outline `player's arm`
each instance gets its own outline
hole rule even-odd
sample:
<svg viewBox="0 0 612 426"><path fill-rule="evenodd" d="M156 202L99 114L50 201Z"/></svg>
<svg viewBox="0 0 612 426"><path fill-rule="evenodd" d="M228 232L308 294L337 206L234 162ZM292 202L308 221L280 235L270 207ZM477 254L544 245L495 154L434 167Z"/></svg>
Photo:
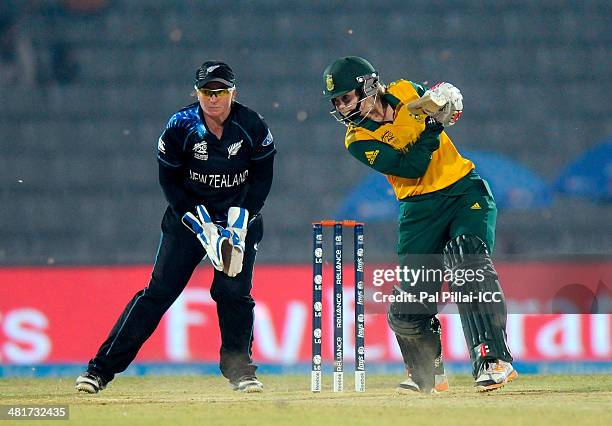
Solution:
<svg viewBox="0 0 612 426"><path fill-rule="evenodd" d="M274 151L259 161L251 161L249 168L249 176L247 193L244 200L240 206L231 206L228 210L228 215L226 231L229 232L229 240L231 249L228 254L223 256L224 273L233 278L242 272L244 256L246 249L246 241L249 225L249 218L253 218L262 208L271 188L273 177Z"/></svg>
<svg viewBox="0 0 612 426"><path fill-rule="evenodd" d="M368 166L384 174L407 178L418 178L424 175L428 167L432 157L433 152L439 148L440 141L439 136L443 128L438 124L428 125L417 140L412 144L408 146L406 152L399 151L386 144L379 141L372 140L362 141L355 141L349 145L349 152L358 160Z"/></svg>
<svg viewBox="0 0 612 426"><path fill-rule="evenodd" d="M187 211L191 211L197 203L186 191L183 182L183 159L184 157L182 149L183 143L186 136L186 131L180 127L178 127L171 121L160 137L158 143L159 182L166 199L173 210L181 218Z"/></svg>
<svg viewBox="0 0 612 426"><path fill-rule="evenodd" d="M261 210L270 191L273 179L273 172L274 158L276 151L273 135L261 117L256 124L254 130L256 144L254 148L249 168L249 189L241 206L249 211L251 218Z"/></svg>
<svg viewBox="0 0 612 426"><path fill-rule="evenodd" d="M273 182L273 175L274 155L270 155L270 156L260 161L254 162L253 161L249 169L249 187L242 205L249 213L251 218L258 213L262 208L269 193Z"/></svg>
<svg viewBox="0 0 612 426"><path fill-rule="evenodd" d="M273 141L273 137L260 115L260 119L254 126L254 144L249 169L248 187L247 192L241 206L231 206L228 211L228 224L227 229L231 235L230 242L232 247L229 258L225 264L227 276L233 277L241 273L246 246L246 240L249 219L255 216L261 210L270 191L273 179L273 172L274 158L276 151Z"/></svg>
<svg viewBox="0 0 612 426"><path fill-rule="evenodd" d="M173 210L180 218L188 211L192 211L195 205L198 204L185 190L183 183L183 174L182 169L174 169L159 162L159 182L166 199Z"/></svg>

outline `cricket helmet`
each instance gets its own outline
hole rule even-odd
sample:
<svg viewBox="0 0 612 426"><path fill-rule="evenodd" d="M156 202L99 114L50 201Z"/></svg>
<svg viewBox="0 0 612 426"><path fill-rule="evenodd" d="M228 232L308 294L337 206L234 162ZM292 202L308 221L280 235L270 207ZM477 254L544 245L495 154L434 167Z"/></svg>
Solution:
<svg viewBox="0 0 612 426"><path fill-rule="evenodd" d="M362 95L370 96L377 90L378 84L378 74L372 65L366 60L360 57L354 56L346 56L338 59L329 65L325 70L323 74L324 89L323 92L324 97L328 100L341 96L353 90L358 89Z"/></svg>

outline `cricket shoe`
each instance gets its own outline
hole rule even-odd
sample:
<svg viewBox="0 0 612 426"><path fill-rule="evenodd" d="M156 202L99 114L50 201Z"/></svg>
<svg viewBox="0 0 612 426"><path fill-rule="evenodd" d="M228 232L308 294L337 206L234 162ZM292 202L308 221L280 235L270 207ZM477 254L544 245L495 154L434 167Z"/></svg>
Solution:
<svg viewBox="0 0 612 426"><path fill-rule="evenodd" d="M412 378L410 374L406 379L399 383L396 389L397 392L403 393L420 392L420 387Z"/></svg>
<svg viewBox="0 0 612 426"><path fill-rule="evenodd" d="M398 384L396 391L402 393L420 392L421 391L420 387L412 378L411 372L410 374L409 372L407 378ZM449 383L446 374L436 374L434 378L434 387L431 391L432 394L436 394L445 391L449 389Z"/></svg>
<svg viewBox="0 0 612 426"><path fill-rule="evenodd" d="M252 375L245 375L234 381L230 381L230 384L233 390L242 392L247 393L258 393L263 392L263 384L258 380L256 376Z"/></svg>
<svg viewBox="0 0 612 426"><path fill-rule="evenodd" d="M500 360L494 361L484 362L476 379L475 386L478 392L488 392L502 387L516 378L518 374L511 363Z"/></svg>
<svg viewBox="0 0 612 426"><path fill-rule="evenodd" d="M98 375L92 372L88 372L86 371L76 378L75 388L79 391L91 394L94 394L106 388L107 382L102 378Z"/></svg>

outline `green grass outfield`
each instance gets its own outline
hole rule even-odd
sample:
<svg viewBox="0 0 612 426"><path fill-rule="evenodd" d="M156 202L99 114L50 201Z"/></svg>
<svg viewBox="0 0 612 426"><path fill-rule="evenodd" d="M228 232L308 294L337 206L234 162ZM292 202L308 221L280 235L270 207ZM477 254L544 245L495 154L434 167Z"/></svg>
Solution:
<svg viewBox="0 0 612 426"><path fill-rule="evenodd" d="M366 393L358 394L352 391L352 380L347 380L345 393L331 393L331 377L325 376L325 391L319 394L309 392L310 378L303 376L260 376L265 386L265 392L260 394L243 394L232 391L220 376L140 377L119 377L104 391L97 395L78 393L74 390L73 379L62 378L28 379L9 378L0 380L0 404L30 405L35 404L69 404L70 421L59 421L52 424L103 425L107 426L172 424L177 425L307 425L367 425L434 424L438 426L485 424L489 426L508 425L567 425L612 425L612 376L550 376L520 375L516 381L497 391L481 395L473 390L471 377L451 376L451 390L440 395L398 394L394 391L398 376L368 376ZM0 421L0 426L12 423L18 425L34 424L41 425L40 421Z"/></svg>

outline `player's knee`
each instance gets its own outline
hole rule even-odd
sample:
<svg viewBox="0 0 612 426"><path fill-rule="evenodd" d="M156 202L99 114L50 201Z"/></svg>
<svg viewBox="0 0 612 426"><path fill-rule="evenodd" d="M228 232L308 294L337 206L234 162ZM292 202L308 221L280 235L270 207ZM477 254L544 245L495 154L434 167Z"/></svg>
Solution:
<svg viewBox="0 0 612 426"><path fill-rule="evenodd" d="M446 268L453 271L459 269L467 269L471 268L491 265L491 257L486 243L478 236L470 234L465 234L454 237L447 242L443 250L443 260Z"/></svg>
<svg viewBox="0 0 612 426"><path fill-rule="evenodd" d="M421 336L436 333L440 334L441 327L440 323L436 316L432 315L406 314L393 314L390 310L387 316L388 325L395 334L407 339L417 339Z"/></svg>
<svg viewBox="0 0 612 426"><path fill-rule="evenodd" d="M479 236L471 234L462 234L450 239L445 245L443 252L445 264L447 260L453 262L461 261L464 256L471 255L480 255L484 254L489 255L489 251L486 244Z"/></svg>
<svg viewBox="0 0 612 426"><path fill-rule="evenodd" d="M250 285L246 283L241 283L234 279L227 278L215 277L210 291L211 297L217 303L223 302L230 303L242 303L252 299L250 295Z"/></svg>
<svg viewBox="0 0 612 426"><path fill-rule="evenodd" d="M167 286L157 285L152 285L150 284L147 288L143 290L143 296L151 299L154 301L155 305L163 309L168 309L180 295L180 291L172 289Z"/></svg>
<svg viewBox="0 0 612 426"><path fill-rule="evenodd" d="M449 240L443 251L444 263L446 269L453 273L449 281L449 287L463 291L471 291L477 289L499 289L498 275L493 265L492 259L488 250L486 243L476 235L461 235Z"/></svg>

